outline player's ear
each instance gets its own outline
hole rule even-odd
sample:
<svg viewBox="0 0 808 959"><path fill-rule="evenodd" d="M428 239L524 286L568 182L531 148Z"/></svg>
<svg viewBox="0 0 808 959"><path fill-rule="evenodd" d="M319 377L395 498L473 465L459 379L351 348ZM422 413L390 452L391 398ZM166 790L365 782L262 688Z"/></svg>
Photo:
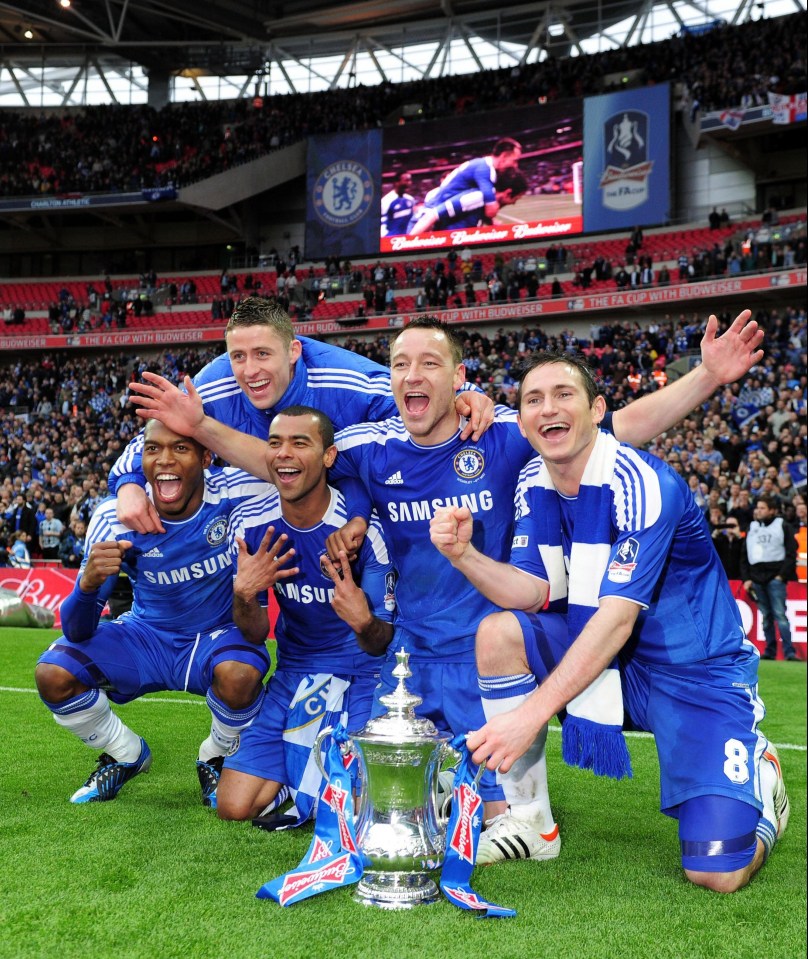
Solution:
<svg viewBox="0 0 808 959"><path fill-rule="evenodd" d="M520 414L518 412L517 417L517 424L519 429L522 436L527 439L527 434L523 426Z"/></svg>
<svg viewBox="0 0 808 959"><path fill-rule="evenodd" d="M602 421L607 411L605 398L601 395L598 395L595 399L592 405L593 422L597 425Z"/></svg>
<svg viewBox="0 0 808 959"><path fill-rule="evenodd" d="M324 450L323 459L326 468L330 468L333 464L338 453L336 445L331 445Z"/></svg>
<svg viewBox="0 0 808 959"><path fill-rule="evenodd" d="M203 469L209 468L212 462L212 454L210 450L204 448L202 458L202 465Z"/></svg>
<svg viewBox="0 0 808 959"><path fill-rule="evenodd" d="M293 364L300 358L302 350L302 345L301 341L297 339L293 339L290 343L289 348L289 361Z"/></svg>

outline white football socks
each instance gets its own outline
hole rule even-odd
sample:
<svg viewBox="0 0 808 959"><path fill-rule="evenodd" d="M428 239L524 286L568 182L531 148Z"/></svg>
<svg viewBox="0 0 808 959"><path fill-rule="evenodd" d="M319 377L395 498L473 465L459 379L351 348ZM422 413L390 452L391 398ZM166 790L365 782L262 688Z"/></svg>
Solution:
<svg viewBox="0 0 808 959"><path fill-rule="evenodd" d="M553 831L555 825L550 804L545 751L547 725L539 731L535 740L522 757L514 763L508 773L497 773L497 781L501 784L513 816L519 819L535 823L540 833L547 834ZM482 698L486 721L515 708L527 699L526 694L498 699Z"/></svg>
<svg viewBox="0 0 808 959"><path fill-rule="evenodd" d="M54 713L54 720L61 726L69 730L90 747L110 755L119 762L134 762L141 753L141 741L139 736L126 726L112 710L108 699L104 690L99 690L97 700L89 708L65 714Z"/></svg>
<svg viewBox="0 0 808 959"><path fill-rule="evenodd" d="M238 727L225 725L217 716L212 715L210 735L200 744L198 757L200 761L207 762L216 757L227 756L234 752L238 745L240 732L249 722Z"/></svg>

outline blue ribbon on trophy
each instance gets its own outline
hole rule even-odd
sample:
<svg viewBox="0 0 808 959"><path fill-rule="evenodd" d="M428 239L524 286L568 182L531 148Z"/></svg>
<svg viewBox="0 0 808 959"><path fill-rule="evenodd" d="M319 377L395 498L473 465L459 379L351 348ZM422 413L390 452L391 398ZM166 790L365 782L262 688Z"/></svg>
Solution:
<svg viewBox="0 0 808 959"><path fill-rule="evenodd" d="M324 763L328 774L317 808L314 837L306 855L297 867L279 877L264 884L256 894L256 898L271 898L283 906L288 906L322 892L357 882L363 874L363 861L357 846L354 822L354 776L350 767L346 767L340 747L348 740L347 732L342 725L337 725L331 733L331 744L325 751Z"/></svg>
<svg viewBox="0 0 808 959"><path fill-rule="evenodd" d="M478 766L476 773L472 774L473 763L464 736L457 736L449 744L461 757L457 766L453 789L452 809L447 828L446 852L441 874L440 887L447 899L458 908L477 911L480 918L512 917L516 915L515 910L497 905L481 898L470 886L471 875L474 868L482 823L482 812L483 802L478 792L478 783L485 766Z"/></svg>

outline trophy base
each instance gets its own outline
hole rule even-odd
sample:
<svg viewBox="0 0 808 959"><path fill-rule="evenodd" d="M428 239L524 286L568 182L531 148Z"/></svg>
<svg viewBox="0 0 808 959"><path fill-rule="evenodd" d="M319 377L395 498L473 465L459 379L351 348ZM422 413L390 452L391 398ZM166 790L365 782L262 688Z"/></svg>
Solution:
<svg viewBox="0 0 808 959"><path fill-rule="evenodd" d="M364 905L390 910L402 910L437 902L440 898L440 893L436 883L427 875L419 873L389 872L370 872L366 871L357 886L354 900Z"/></svg>

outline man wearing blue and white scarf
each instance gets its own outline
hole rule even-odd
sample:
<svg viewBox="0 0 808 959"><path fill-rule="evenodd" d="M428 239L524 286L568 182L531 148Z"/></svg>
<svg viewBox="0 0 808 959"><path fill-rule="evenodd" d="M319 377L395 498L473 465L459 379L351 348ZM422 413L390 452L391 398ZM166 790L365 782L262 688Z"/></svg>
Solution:
<svg viewBox="0 0 808 959"><path fill-rule="evenodd" d="M634 727L654 732L660 765L662 811L678 820L683 870L691 883L728 893L744 886L763 863L787 824L789 805L776 751L757 728L765 712L757 693L757 652L745 637L737 608L701 515L681 478L657 458L623 444L598 428L606 406L585 363L570 355L534 354L522 377L519 392L520 428L540 455L522 470L516 498L517 511L510 564L494 562L470 545L470 520L463 509L444 508L432 523L432 543L488 598L510 612L494 613L481 623L477 636L477 658L487 723L466 738L474 759L500 771L504 785L510 780L511 811L491 841L505 859L521 844L530 849L545 784L537 774L548 723L553 714L563 713L563 754L565 762L618 778L631 772L621 730L624 708Z"/></svg>

